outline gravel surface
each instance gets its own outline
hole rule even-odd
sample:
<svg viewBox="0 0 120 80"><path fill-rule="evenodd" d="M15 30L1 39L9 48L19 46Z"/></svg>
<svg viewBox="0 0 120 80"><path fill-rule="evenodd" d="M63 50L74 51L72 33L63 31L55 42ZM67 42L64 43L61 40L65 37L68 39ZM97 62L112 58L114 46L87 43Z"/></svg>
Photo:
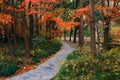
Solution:
<svg viewBox="0 0 120 80"><path fill-rule="evenodd" d="M63 41L63 45L60 51L58 51L56 55L53 57L49 59L49 60L42 64L37 67L36 69L32 70L29 71L17 76L15 76L11 78L5 79L8 80L49 80L53 77L58 73L62 63L64 62L68 54L69 54L76 49L70 47L67 43Z"/></svg>

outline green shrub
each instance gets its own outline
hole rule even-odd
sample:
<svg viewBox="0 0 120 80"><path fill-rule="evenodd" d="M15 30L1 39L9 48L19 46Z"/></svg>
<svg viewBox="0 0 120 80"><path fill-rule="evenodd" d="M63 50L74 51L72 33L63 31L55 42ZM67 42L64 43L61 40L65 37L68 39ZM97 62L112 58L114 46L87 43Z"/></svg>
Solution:
<svg viewBox="0 0 120 80"><path fill-rule="evenodd" d="M40 59L36 57L32 57L32 62L30 63L34 64L39 62L40 60Z"/></svg>
<svg viewBox="0 0 120 80"><path fill-rule="evenodd" d="M33 57L42 58L43 58L47 56L46 52L43 50L38 48L38 49L33 50L32 49L31 54Z"/></svg>
<svg viewBox="0 0 120 80"><path fill-rule="evenodd" d="M62 40L59 38L54 38L52 42L53 45L62 46Z"/></svg>
<svg viewBox="0 0 120 80"><path fill-rule="evenodd" d="M4 59L4 54L2 53L0 53L0 61L1 63Z"/></svg>
<svg viewBox="0 0 120 80"><path fill-rule="evenodd" d="M68 59L62 67L59 73L52 79L50 80L75 80L73 79L78 80L119 80L120 78L120 52L119 50L111 49L111 50L104 53L100 53L95 57L97 58L93 57L93 55L92 54L88 52L84 52L76 51L69 55L68 58ZM74 57L76 58L71 58Z"/></svg>
<svg viewBox="0 0 120 80"><path fill-rule="evenodd" d="M44 50L40 49L36 49L31 51L32 59L32 63L36 63L40 61L39 60L48 56L48 55Z"/></svg>
<svg viewBox="0 0 120 80"><path fill-rule="evenodd" d="M54 38L51 44L51 49L54 51L58 51L62 45L62 40L59 38Z"/></svg>
<svg viewBox="0 0 120 80"><path fill-rule="evenodd" d="M12 63L8 64L0 64L0 76L8 76L15 73L17 69L18 70L19 69L18 66Z"/></svg>
<svg viewBox="0 0 120 80"><path fill-rule="evenodd" d="M19 46L16 46L11 49L6 50L5 53L6 54L13 54L15 56L23 56L25 53L24 47L24 43L18 43Z"/></svg>
<svg viewBox="0 0 120 80"><path fill-rule="evenodd" d="M44 48L46 41L43 37L38 36L32 39L33 48L35 48L33 49L40 48L43 46Z"/></svg>

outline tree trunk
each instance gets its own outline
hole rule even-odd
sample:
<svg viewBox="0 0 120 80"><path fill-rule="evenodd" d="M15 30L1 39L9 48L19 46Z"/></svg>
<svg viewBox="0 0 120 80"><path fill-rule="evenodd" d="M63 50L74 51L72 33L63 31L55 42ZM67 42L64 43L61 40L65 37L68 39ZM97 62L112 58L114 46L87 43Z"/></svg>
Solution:
<svg viewBox="0 0 120 80"><path fill-rule="evenodd" d="M9 31L7 27L5 26L7 25L3 26L4 28L5 33L9 46L8 46L11 51L12 49L12 45L10 39Z"/></svg>
<svg viewBox="0 0 120 80"><path fill-rule="evenodd" d="M25 13L23 14L23 18L22 25L23 23L23 28L24 36L23 34L24 38L25 45L26 55L29 59L30 57L30 48L29 41L30 43L29 39L30 41L27 28L27 22Z"/></svg>
<svg viewBox="0 0 120 80"><path fill-rule="evenodd" d="M100 43L101 45L100 40L100 35L99 28L97 26L96 28L97 40L97 48L99 52L100 50Z"/></svg>
<svg viewBox="0 0 120 80"><path fill-rule="evenodd" d="M77 33L77 32L79 28L79 26L76 26L75 31L74 29L74 34L73 43L76 43Z"/></svg>
<svg viewBox="0 0 120 80"><path fill-rule="evenodd" d="M104 39L103 46L106 51L108 48L109 36L109 30L110 22L108 22L108 18L103 17L105 18L104 19L106 23L106 27L104 29ZM111 6L108 4L110 4L109 0L107 0L107 7Z"/></svg>
<svg viewBox="0 0 120 80"><path fill-rule="evenodd" d="M14 46L15 48L17 45L17 37L16 39L17 36L16 31L16 27L17 21L15 17L16 17L16 12L15 14L14 9L13 7L13 11L11 11L11 13L13 17L13 22L15 23L12 23L12 34L11 38L13 38ZM10 4L9 2L10 6L12 6L14 7L15 6L14 0L10 0Z"/></svg>
<svg viewBox="0 0 120 80"><path fill-rule="evenodd" d="M67 32L68 31L64 30L64 40L66 40L67 36Z"/></svg>
<svg viewBox="0 0 120 80"><path fill-rule="evenodd" d="M30 19L30 23L29 21L30 29L30 44L29 42L30 45L30 49L32 49L32 40L34 33L34 18L32 14L31 13L29 17Z"/></svg>
<svg viewBox="0 0 120 80"><path fill-rule="evenodd" d="M107 6L108 8L110 4L110 0L107 0Z"/></svg>
<svg viewBox="0 0 120 80"><path fill-rule="evenodd" d="M103 46L106 51L108 48L109 36L109 25L108 23L107 27L104 28L104 39Z"/></svg>
<svg viewBox="0 0 120 80"><path fill-rule="evenodd" d="M95 33L95 24L94 11L94 0L89 0L90 6L91 20L90 33L90 46L91 44L90 48L91 46L91 51L94 56L96 56L96 46Z"/></svg>
<svg viewBox="0 0 120 80"><path fill-rule="evenodd" d="M71 29L69 39L70 42L71 40L73 31L72 27Z"/></svg>
<svg viewBox="0 0 120 80"><path fill-rule="evenodd" d="M83 16L80 16L80 22L81 24L79 28L79 45L81 48L84 44L84 31L83 20ZM83 8L83 0L80 0L80 8Z"/></svg>
<svg viewBox="0 0 120 80"><path fill-rule="evenodd" d="M35 30L37 36L38 34L39 36L39 30L38 19L38 14L35 14L35 22L36 32Z"/></svg>

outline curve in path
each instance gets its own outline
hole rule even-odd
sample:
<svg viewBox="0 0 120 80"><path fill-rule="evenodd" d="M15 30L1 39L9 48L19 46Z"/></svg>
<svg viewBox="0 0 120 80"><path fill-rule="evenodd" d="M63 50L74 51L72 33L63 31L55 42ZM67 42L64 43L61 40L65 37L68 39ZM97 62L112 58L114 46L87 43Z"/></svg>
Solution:
<svg viewBox="0 0 120 80"><path fill-rule="evenodd" d="M56 75L59 71L60 67L60 63L64 61L65 61L66 58L68 54L69 54L76 49L71 48L68 44L63 41L63 45L60 51L58 51L56 55L53 57L49 59L49 60L42 64L37 67L36 69L32 70L29 71L17 76L11 78L5 79L8 80L49 80Z"/></svg>

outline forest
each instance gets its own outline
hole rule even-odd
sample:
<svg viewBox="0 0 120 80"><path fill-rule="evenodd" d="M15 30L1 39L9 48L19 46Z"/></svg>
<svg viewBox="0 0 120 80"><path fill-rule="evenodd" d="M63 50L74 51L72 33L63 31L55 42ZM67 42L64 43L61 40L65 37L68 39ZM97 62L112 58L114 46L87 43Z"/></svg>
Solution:
<svg viewBox="0 0 120 80"><path fill-rule="evenodd" d="M76 44L78 48L73 47L75 50L68 55L66 61L62 64L60 69L58 73L50 80L120 80L120 0L0 0L0 80L4 80L9 77L16 75L21 74L35 68L39 65L44 63L51 58L56 56L57 52L62 51L62 47L67 43L70 47ZM16 80L15 78L11 80ZM28 79L31 80L33 79ZM39 80L41 79L36 79Z"/></svg>

